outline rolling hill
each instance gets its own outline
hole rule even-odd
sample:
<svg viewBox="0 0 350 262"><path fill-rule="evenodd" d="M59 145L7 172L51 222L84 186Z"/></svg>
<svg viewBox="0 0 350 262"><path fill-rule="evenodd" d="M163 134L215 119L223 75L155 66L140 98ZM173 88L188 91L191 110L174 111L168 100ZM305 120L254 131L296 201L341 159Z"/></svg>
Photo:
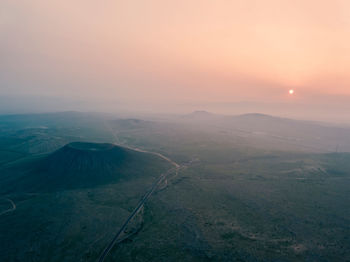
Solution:
<svg viewBox="0 0 350 262"><path fill-rule="evenodd" d="M20 161L13 164L3 170L3 174L0 178L6 184L2 187L7 189L7 193L12 193L13 191L45 192L81 188L88 188L111 183L115 183L120 180L126 180L138 178L150 174L159 167L162 169L168 165L165 161L154 155L139 152L107 143L96 143L74 142L68 144L54 152L46 156Z"/></svg>
<svg viewBox="0 0 350 262"><path fill-rule="evenodd" d="M121 227L139 201L160 175L172 166L167 161L153 154L139 152L112 144L100 143L72 142L50 154L27 157L4 166L0 168L0 253L3 261L95 261L114 235L117 229ZM141 216L137 226L141 226L143 220Z"/></svg>
<svg viewBox="0 0 350 262"><path fill-rule="evenodd" d="M204 129L210 129L216 132L226 133L236 137L246 138L252 144L258 147L282 150L321 152L346 152L350 151L350 128L321 122L290 119L286 118L256 113L252 113L240 115L234 115L230 116L214 114L204 111L196 111L180 119L188 125L192 125Z"/></svg>

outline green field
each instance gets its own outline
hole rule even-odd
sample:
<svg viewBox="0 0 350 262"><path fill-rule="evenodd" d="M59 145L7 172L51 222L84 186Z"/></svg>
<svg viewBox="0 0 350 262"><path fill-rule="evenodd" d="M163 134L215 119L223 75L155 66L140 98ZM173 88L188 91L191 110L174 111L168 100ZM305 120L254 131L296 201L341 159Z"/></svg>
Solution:
<svg viewBox="0 0 350 262"><path fill-rule="evenodd" d="M0 212L12 207L5 198L11 199L16 205L16 210L0 215L0 254L4 261L95 261L158 177L171 167L170 163L158 156L125 148L112 154L108 148L95 148L94 144L75 144L73 152L67 144L76 141L115 143L162 154L181 165L179 173L172 172L148 200L140 213L130 222L125 239L114 247L105 261L350 261L350 207L348 202L350 195L350 153L328 150L328 144L338 139L331 129L303 123L295 128L298 132L289 132L287 140L281 140L281 134L267 130L255 132L256 124L248 126L248 121L236 122L234 127L217 122L194 123L184 119L139 120L108 117L61 113L60 114L7 117L1 126L3 132L0 141ZM318 129L318 135L328 137L328 142L319 143L305 131ZM286 119L280 123L274 118L274 125L284 125ZM251 131L245 133L234 131L240 128ZM121 152L127 152L128 157L123 158ZM40 125L48 128L38 131ZM347 140L342 137L345 149Z"/></svg>

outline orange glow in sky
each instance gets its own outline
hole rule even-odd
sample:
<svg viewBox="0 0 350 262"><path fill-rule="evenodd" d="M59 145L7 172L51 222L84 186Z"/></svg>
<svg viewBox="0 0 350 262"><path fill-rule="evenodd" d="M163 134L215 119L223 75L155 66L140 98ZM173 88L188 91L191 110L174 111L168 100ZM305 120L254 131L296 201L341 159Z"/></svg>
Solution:
<svg viewBox="0 0 350 262"><path fill-rule="evenodd" d="M346 0L234 0L230 1L224 0L162 0L98 1L26 0L22 1L4 0L0 12L0 37L5 40L0 43L1 68L0 83L3 88L2 92L19 94L26 93L78 96L106 99L115 97L123 101L131 101L137 103L144 101L181 102L186 101L238 101L242 100L281 101L287 89L298 88L300 94L350 95L350 1Z"/></svg>

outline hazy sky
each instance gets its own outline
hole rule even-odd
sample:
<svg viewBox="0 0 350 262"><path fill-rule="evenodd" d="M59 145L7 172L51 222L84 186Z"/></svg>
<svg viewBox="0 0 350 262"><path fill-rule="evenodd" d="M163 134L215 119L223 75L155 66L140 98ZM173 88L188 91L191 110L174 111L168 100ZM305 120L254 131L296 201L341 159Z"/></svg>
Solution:
<svg viewBox="0 0 350 262"><path fill-rule="evenodd" d="M154 105L177 105L189 103L207 103L249 101L284 103L302 102L307 103L322 103L331 99L336 105L339 97L344 105L350 101L350 1L344 0L151 0L0 0L0 95L40 95L69 97L81 99L89 99L133 105L139 104ZM289 97L287 91L295 88L295 96Z"/></svg>

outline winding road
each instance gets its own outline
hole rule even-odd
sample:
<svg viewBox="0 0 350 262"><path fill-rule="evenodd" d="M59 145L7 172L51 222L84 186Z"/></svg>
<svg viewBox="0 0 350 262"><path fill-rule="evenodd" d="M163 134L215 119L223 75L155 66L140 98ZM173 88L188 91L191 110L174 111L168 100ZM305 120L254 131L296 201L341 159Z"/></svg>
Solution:
<svg viewBox="0 0 350 262"><path fill-rule="evenodd" d="M181 167L178 165L175 167L170 169L164 173L161 174L161 175L153 185L149 191L145 194L139 203L134 210L127 219L117 233L109 244L104 250L99 258L98 262L102 262L104 261L106 257L112 249L118 242L118 240L122 233L124 232L128 225L131 220L136 216L143 206L144 204L147 200L154 192L158 186L158 185L162 183L165 178L170 174L175 171L175 172Z"/></svg>
<svg viewBox="0 0 350 262"><path fill-rule="evenodd" d="M98 262L103 262L112 249L117 244L120 237L127 227L130 221L136 216L150 196L153 194L156 189L167 177L169 175L175 172L177 173L181 167L179 164L167 157L159 153L145 150L143 149L132 147L119 143L115 143L115 145L121 146L128 149L144 153L152 154L157 156L169 162L174 166L165 172L161 174L157 180L153 184L149 191L144 195L136 207L127 219L108 245L103 251L99 257ZM112 133L116 141L119 142L118 138L114 131L111 129Z"/></svg>

